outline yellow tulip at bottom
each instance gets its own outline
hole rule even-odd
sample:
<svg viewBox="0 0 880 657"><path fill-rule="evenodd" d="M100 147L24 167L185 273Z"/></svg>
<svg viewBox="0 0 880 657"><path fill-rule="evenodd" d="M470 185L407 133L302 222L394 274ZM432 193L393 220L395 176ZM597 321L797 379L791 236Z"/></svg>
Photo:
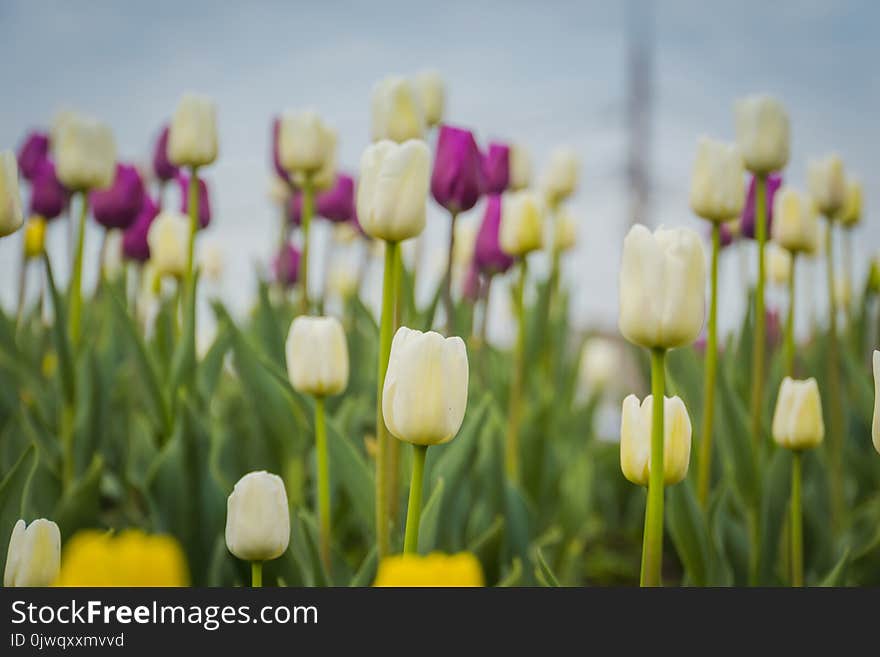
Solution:
<svg viewBox="0 0 880 657"><path fill-rule="evenodd" d="M374 586L379 587L481 587L485 585L481 564L472 553L462 552L451 555L435 552L425 556L414 554L396 555L383 559L379 565Z"/></svg>

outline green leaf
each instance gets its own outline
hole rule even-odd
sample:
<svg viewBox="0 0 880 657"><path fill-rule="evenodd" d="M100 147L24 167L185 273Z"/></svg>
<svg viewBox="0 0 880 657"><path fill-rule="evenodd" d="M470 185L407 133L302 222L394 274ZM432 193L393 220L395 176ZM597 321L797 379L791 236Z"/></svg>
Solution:
<svg viewBox="0 0 880 657"><path fill-rule="evenodd" d="M74 386L75 376L70 338L67 330L66 307L57 289L48 254L44 253L44 259L48 284L53 303L54 315L54 320L52 324L52 333L58 358L60 379L65 400L69 403L73 403L75 391Z"/></svg>
<svg viewBox="0 0 880 657"><path fill-rule="evenodd" d="M718 378L721 415L718 427L718 434L722 455L722 462L728 475L735 485L736 491L747 508L755 508L759 497L759 482L755 460L752 450L752 438L745 406L733 387L728 368L721 368Z"/></svg>
<svg viewBox="0 0 880 657"><path fill-rule="evenodd" d="M69 491L63 493L54 515L55 520L59 526L62 536L68 538L74 534L78 529L96 527L99 505L101 479L104 467L104 462L100 455L95 454L90 465L83 475L76 481Z"/></svg>
<svg viewBox="0 0 880 657"><path fill-rule="evenodd" d="M31 445L26 448L12 468L0 482L0 545L7 546L15 523L22 517L23 494L25 489L26 482L32 471L37 465L38 459L35 448ZM0 549L0 559L4 571L7 553L5 549ZM24 519L28 521L34 519Z"/></svg>
<svg viewBox="0 0 880 657"><path fill-rule="evenodd" d="M679 484L670 487L667 492L668 509L667 514L669 531L690 582L698 587L708 585L709 562L709 539L707 533L707 524L698 504L690 480L686 479Z"/></svg>
<svg viewBox="0 0 880 657"><path fill-rule="evenodd" d="M506 575L498 582L497 587L513 587L518 585L522 575L522 561L518 556L512 560L512 563Z"/></svg>
<svg viewBox="0 0 880 657"><path fill-rule="evenodd" d="M764 489L761 507L762 537L759 566L759 584L773 585L774 568L778 565L779 543L789 506L791 473L791 452L785 449L776 449L766 470Z"/></svg>
<svg viewBox="0 0 880 657"><path fill-rule="evenodd" d="M558 579L548 564L541 548L540 547L536 549L536 557L537 565L535 574L536 578L543 586L550 587L559 587L560 585Z"/></svg>
<svg viewBox="0 0 880 657"><path fill-rule="evenodd" d="M376 547L374 545L367 554L349 584L350 587L368 587L375 579L378 562Z"/></svg>
<svg viewBox="0 0 880 657"><path fill-rule="evenodd" d="M350 439L341 433L334 418L327 417L328 449L331 472L331 478L337 481L344 491L354 508L363 530L369 535L374 528L375 494L374 472L363 456L355 447Z"/></svg>
<svg viewBox="0 0 880 657"><path fill-rule="evenodd" d="M818 586L825 587L839 587L845 584L850 552L847 548L831 571L826 575Z"/></svg>
<svg viewBox="0 0 880 657"><path fill-rule="evenodd" d="M437 548L437 536L441 518L441 511L444 485L444 481L441 477L437 481L424 507L419 525L418 548L419 553L425 554Z"/></svg>

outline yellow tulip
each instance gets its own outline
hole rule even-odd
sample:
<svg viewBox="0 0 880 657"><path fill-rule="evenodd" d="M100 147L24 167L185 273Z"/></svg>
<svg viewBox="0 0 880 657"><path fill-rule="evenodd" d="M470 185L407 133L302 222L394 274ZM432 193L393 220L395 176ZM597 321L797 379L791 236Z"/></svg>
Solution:
<svg viewBox="0 0 880 657"><path fill-rule="evenodd" d="M481 565L475 556L467 551L451 555L434 553L424 556L413 554L397 555L384 558L379 565L374 587L481 587L485 585Z"/></svg>
<svg viewBox="0 0 880 657"><path fill-rule="evenodd" d="M27 259L39 257L43 253L45 246L46 221L40 215L33 215L27 222L24 229L24 252Z"/></svg>

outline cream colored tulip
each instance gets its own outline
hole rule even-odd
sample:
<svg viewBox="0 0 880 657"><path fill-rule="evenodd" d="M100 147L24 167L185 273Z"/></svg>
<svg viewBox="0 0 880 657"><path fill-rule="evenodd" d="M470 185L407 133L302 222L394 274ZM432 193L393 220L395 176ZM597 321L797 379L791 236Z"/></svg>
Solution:
<svg viewBox="0 0 880 657"><path fill-rule="evenodd" d="M218 155L218 135L215 104L208 96L192 93L186 93L181 98L170 121L167 151L169 160L174 164L179 166L198 167L208 165L214 162Z"/></svg>
<svg viewBox="0 0 880 657"><path fill-rule="evenodd" d="M787 112L779 101L769 95L752 95L737 101L735 108L735 118L737 143L742 154L746 168L756 174L763 175L782 170L788 162L790 146L790 124Z"/></svg>
<svg viewBox="0 0 880 657"><path fill-rule="evenodd" d="M424 141L412 140L399 144L389 140L383 140L367 147L361 159L360 176L357 191L357 213L362 228L368 235L385 241L398 242L419 235L425 227L430 168L430 153Z"/></svg>
<svg viewBox="0 0 880 657"><path fill-rule="evenodd" d="M102 269L104 277L110 280L114 280L121 275L125 265L124 261L123 244L124 231L117 229L107 230L105 237L102 254Z"/></svg>
<svg viewBox="0 0 880 657"><path fill-rule="evenodd" d="M111 130L106 124L78 115L70 115L60 124L57 142L53 144L57 176L59 180L69 191L86 191L110 186L115 176L116 160L116 146Z"/></svg>
<svg viewBox="0 0 880 657"><path fill-rule="evenodd" d="M817 214L810 201L793 188L788 186L784 186L774 195L772 234L772 240L792 253L814 254L817 248L819 236L819 227Z"/></svg>
<svg viewBox="0 0 880 657"><path fill-rule="evenodd" d="M501 223L499 231L499 240L502 250L514 257L523 256L542 247L543 240L544 207L537 194L528 190L505 192L501 205Z"/></svg>
<svg viewBox="0 0 880 657"><path fill-rule="evenodd" d="M863 191L861 182L853 179L848 179L846 185L846 194L845 201L840 213L840 219L843 225L847 227L852 227L858 224L861 220L863 197Z"/></svg>
<svg viewBox="0 0 880 657"><path fill-rule="evenodd" d="M562 211L556 219L554 225L553 247L556 253L562 253L570 250L575 247L577 240L577 225L571 214L567 211Z"/></svg>
<svg viewBox="0 0 880 657"><path fill-rule="evenodd" d="M17 160L12 151L7 150L0 153L0 238L8 235L18 230L22 226L24 218L20 193Z"/></svg>
<svg viewBox="0 0 880 657"><path fill-rule="evenodd" d="M294 319L290 327L286 343L286 355L288 374L293 388L300 392L320 397L338 394L346 388L349 376L349 361L346 338L341 323L334 317L319 317L299 316Z"/></svg>
<svg viewBox="0 0 880 657"><path fill-rule="evenodd" d="M227 514L225 536L227 547L232 554L245 561L260 562L279 558L287 549L290 537L290 526L288 500L283 480L279 476L263 471L256 471L244 475L235 485L227 501Z"/></svg>
<svg viewBox="0 0 880 657"><path fill-rule="evenodd" d="M558 147L551 154L548 166L542 178L541 186L550 204L555 204L561 202L574 193L577 187L580 164L577 155L573 149L568 147Z"/></svg>
<svg viewBox="0 0 880 657"><path fill-rule="evenodd" d="M225 265L223 252L219 245L216 241L209 241L202 245L199 255L199 268L202 275L209 281L215 283L219 283L222 279Z"/></svg>
<svg viewBox="0 0 880 657"><path fill-rule="evenodd" d="M586 341L582 348L579 361L578 378L579 389L587 393L594 393L603 391L619 376L621 365L621 361L619 345L614 341L607 338L593 337Z"/></svg>
<svg viewBox="0 0 880 657"><path fill-rule="evenodd" d="M693 343L702 328L705 312L706 264L701 239L694 231L686 228L657 229L653 234L645 227L637 223L625 237L619 283L619 328L624 337L631 342L648 348L673 348Z"/></svg>
<svg viewBox="0 0 880 657"><path fill-rule="evenodd" d="M402 77L393 76L384 79L375 85L372 93L371 112L371 131L373 141L388 140L401 143L414 139L422 139L425 132L425 119L420 101L411 83Z"/></svg>
<svg viewBox="0 0 880 657"><path fill-rule="evenodd" d="M531 158L528 150L524 146L517 144L512 144L509 148L509 157L508 161L509 169L509 176L508 189L515 191L527 188L531 184L532 174L532 169Z"/></svg>
<svg viewBox="0 0 880 657"><path fill-rule="evenodd" d="M690 205L695 214L710 221L720 223L728 221L740 215L745 202L744 169L743 159L739 149L736 145L701 137L699 141L691 180L690 197Z"/></svg>
<svg viewBox="0 0 880 657"><path fill-rule="evenodd" d="M454 265L459 268L465 268L473 261L477 236L477 226L472 222L459 220L454 223L455 235L453 257Z"/></svg>
<svg viewBox="0 0 880 657"><path fill-rule="evenodd" d="M792 259L790 253L784 248L773 242L769 242L766 246L765 251L765 261L769 280L774 284L778 286L783 287L787 285L790 279Z"/></svg>
<svg viewBox="0 0 880 657"><path fill-rule="evenodd" d="M19 519L15 524L9 541L4 576L4 587L48 587L57 579L60 569L60 556L61 538L59 529L56 523L45 519L36 519L28 526L24 520Z"/></svg>
<svg viewBox="0 0 880 657"><path fill-rule="evenodd" d="M335 162L336 134L321 118L316 112L309 110L299 112L286 111L280 116L279 141L279 158L282 166L292 175L311 176L326 168L328 163Z"/></svg>
<svg viewBox="0 0 880 657"><path fill-rule="evenodd" d="M150 249L150 258L155 274L160 277L171 276L180 278L184 276L188 263L188 249L190 234L190 218L181 213L173 210L165 210L156 217L150 226L147 237L147 241Z"/></svg>
<svg viewBox="0 0 880 657"><path fill-rule="evenodd" d="M873 356L873 362L874 388L875 393L874 406L872 429L872 442L877 452L880 453L880 351L874 349Z"/></svg>
<svg viewBox="0 0 880 657"><path fill-rule="evenodd" d="M852 298L852 287L849 279L844 271L838 271L834 281L834 300L836 307L840 310L846 310L850 305Z"/></svg>
<svg viewBox="0 0 880 657"><path fill-rule="evenodd" d="M635 395L629 395L623 401L621 421L621 438L620 443L621 469L625 477L632 483L643 486L648 486L651 467L651 435L652 431L653 395L648 395L641 404ZM680 482L686 477L689 465L692 433L691 422L686 408L681 398L676 397L664 397L663 463L664 485L672 485Z"/></svg>
<svg viewBox="0 0 880 657"><path fill-rule="evenodd" d="M329 284L330 290L340 299L344 301L354 297L359 288L360 282L357 273L351 266L338 265L333 268L330 273Z"/></svg>
<svg viewBox="0 0 880 657"><path fill-rule="evenodd" d="M414 78L413 82L427 126L433 127L442 122L445 108L445 85L438 72L431 70L419 72Z"/></svg>
<svg viewBox="0 0 880 657"><path fill-rule="evenodd" d="M337 177L337 150L338 136L335 130L330 128L327 135L329 152L330 154L319 169L311 175L311 183L315 190L322 191L329 189L335 185ZM294 172L293 176L295 183L300 187L304 187L306 180L306 175L301 172Z"/></svg>
<svg viewBox="0 0 880 657"><path fill-rule="evenodd" d="M846 200L846 182L843 163L840 157L834 153L823 158L811 160L808 164L808 181L810 194L819 212L828 218L834 218L843 206Z"/></svg>
<svg viewBox="0 0 880 657"><path fill-rule="evenodd" d="M435 332L424 333L401 326L393 338L389 362L384 384L382 405L385 424L390 432L399 439L417 445L427 446L445 443L453 439L460 429L464 417L467 401L469 367L465 344L459 336L446 338Z"/></svg>
<svg viewBox="0 0 880 657"><path fill-rule="evenodd" d="M781 383L772 423L772 434L776 443L783 447L795 450L801 450L811 448L820 444L824 437L824 427L819 389L815 379L795 380L786 376Z"/></svg>

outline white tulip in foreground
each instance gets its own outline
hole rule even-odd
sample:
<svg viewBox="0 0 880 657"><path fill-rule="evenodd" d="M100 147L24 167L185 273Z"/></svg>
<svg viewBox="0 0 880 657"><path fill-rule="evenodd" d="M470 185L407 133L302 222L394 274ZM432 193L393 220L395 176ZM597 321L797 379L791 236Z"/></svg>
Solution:
<svg viewBox="0 0 880 657"><path fill-rule="evenodd" d="M37 519L27 526L24 520L19 519L14 526L9 543L3 582L5 587L48 587L57 579L60 568L60 554L61 540L59 528L56 523L45 519Z"/></svg>
<svg viewBox="0 0 880 657"><path fill-rule="evenodd" d="M503 197L501 207L501 223L499 231L499 240L502 250L514 257L523 256L542 247L543 239L544 207L538 196L534 192L526 190L506 192Z"/></svg>
<svg viewBox="0 0 880 657"><path fill-rule="evenodd" d="M172 210L165 210L159 214L150 226L147 237L148 244L150 249L150 261L153 266L155 274L161 277L168 276L182 278L185 274L188 262L188 246L190 234L190 219L182 213Z"/></svg>
<svg viewBox="0 0 880 657"><path fill-rule="evenodd" d="M792 253L802 253L811 254L815 252L818 246L819 232L818 218L809 200L795 189L784 185L774 196L772 234L772 240Z"/></svg>
<svg viewBox="0 0 880 657"><path fill-rule="evenodd" d="M12 151L7 150L0 153L0 238L19 230L23 223L23 214L19 183L18 168L16 158Z"/></svg>
<svg viewBox="0 0 880 657"><path fill-rule="evenodd" d="M843 162L837 154L832 154L822 158L810 160L808 164L808 181L809 191L820 213L829 218L833 218L843 206L846 200L846 181Z"/></svg>
<svg viewBox="0 0 880 657"><path fill-rule="evenodd" d="M115 176L116 158L116 146L111 130L106 124L75 114L70 114L60 125L57 139L53 144L57 175L59 180L69 191L86 191L110 186Z"/></svg>
<svg viewBox="0 0 880 657"><path fill-rule="evenodd" d="M741 215L745 200L744 175L745 171L741 152L736 145L701 137L698 143L697 153L692 173L690 195L690 207L699 217L715 222L724 222Z"/></svg>
<svg viewBox="0 0 880 657"><path fill-rule="evenodd" d="M167 152L169 160L178 166L199 167L214 163L218 154L218 139L216 117L216 106L210 98L201 94L187 93L181 97L170 122Z"/></svg>
<svg viewBox="0 0 880 657"><path fill-rule="evenodd" d="M442 122L445 108L445 85L438 72L431 70L418 72L413 78L413 82L427 126L433 127Z"/></svg>
<svg viewBox="0 0 880 657"><path fill-rule="evenodd" d="M649 394L641 404L635 395L629 395L624 399L622 409L620 451L622 472L629 481L637 485L648 486L651 466L651 434L652 430L653 396ZM681 398L676 397L664 397L663 465L664 485L673 485L683 480L687 474L690 457L692 430L690 419L686 408Z"/></svg>
<svg viewBox="0 0 880 657"><path fill-rule="evenodd" d="M373 141L388 140L400 143L413 139L420 139L424 136L426 120L420 100L412 84L404 78L397 76L390 76L375 84L372 94L371 109L371 131Z"/></svg>
<svg viewBox="0 0 880 657"><path fill-rule="evenodd" d="M801 450L811 448L820 444L824 437L824 427L820 394L816 380L812 378L805 380L796 380L785 376L780 387L772 423L772 434L776 443L783 447L795 450Z"/></svg>
<svg viewBox="0 0 880 657"><path fill-rule="evenodd" d="M649 348L673 348L694 342L702 327L705 311L706 264L700 237L688 228L658 229L652 234L645 226L635 225L625 238L619 284L619 329L630 342Z"/></svg>
<svg viewBox="0 0 880 657"><path fill-rule="evenodd" d="M286 354L288 373L293 388L300 392L316 396L334 395L343 391L348 384L349 372L349 360L346 340L342 324L334 317L319 317L299 316L292 321L286 343Z"/></svg>
<svg viewBox="0 0 880 657"><path fill-rule="evenodd" d="M240 559L253 562L261 562L278 558L287 550L290 536L288 500L283 480L278 476L262 470L245 474L236 484L228 499L225 538L229 551Z"/></svg>

